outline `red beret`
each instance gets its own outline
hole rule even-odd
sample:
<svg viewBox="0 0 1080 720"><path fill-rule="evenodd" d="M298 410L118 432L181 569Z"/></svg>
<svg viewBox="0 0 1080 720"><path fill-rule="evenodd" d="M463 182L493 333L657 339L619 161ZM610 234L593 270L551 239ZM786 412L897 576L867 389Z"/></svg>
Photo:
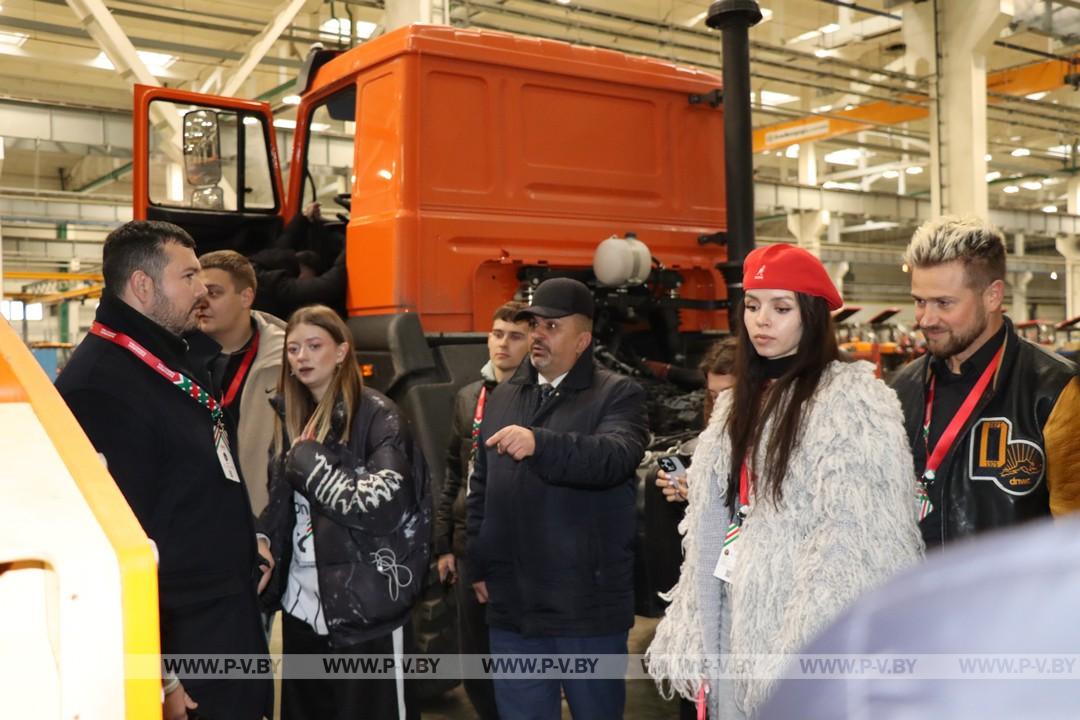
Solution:
<svg viewBox="0 0 1080 720"><path fill-rule="evenodd" d="M785 290L823 298L827 301L830 310L835 311L843 307L843 301L820 260L804 249L784 243L779 243L756 248L744 260L744 290L762 289Z"/></svg>

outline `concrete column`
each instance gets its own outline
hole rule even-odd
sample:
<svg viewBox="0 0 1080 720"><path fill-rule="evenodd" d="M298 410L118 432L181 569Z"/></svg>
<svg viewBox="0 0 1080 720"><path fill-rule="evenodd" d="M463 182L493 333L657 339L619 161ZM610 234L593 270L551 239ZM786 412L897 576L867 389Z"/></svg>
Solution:
<svg viewBox="0 0 1080 720"><path fill-rule="evenodd" d="M798 166L798 181L799 185L818 186L818 174L816 144L811 142L801 144L799 149Z"/></svg>
<svg viewBox="0 0 1080 720"><path fill-rule="evenodd" d="M1013 238L1014 244L1013 255L1017 257L1021 257L1025 255L1026 251L1026 237L1024 233L1016 233Z"/></svg>
<svg viewBox="0 0 1080 720"><path fill-rule="evenodd" d="M1068 179L1066 193L1067 213L1073 215L1080 214L1080 175L1074 175Z"/></svg>
<svg viewBox="0 0 1080 720"><path fill-rule="evenodd" d="M827 231L827 242L831 244L839 244L841 240L841 231L844 226L843 218L835 216L831 216L829 221Z"/></svg>
<svg viewBox="0 0 1080 720"><path fill-rule="evenodd" d="M985 156L987 143L986 114L986 77L987 53L1012 16L1011 0L970 0L966 3L940 3L938 18L933 15L934 3L906 5L904 35L910 51L915 52L928 61L937 79L937 91L932 106L930 121L932 139L931 164L932 203L934 214L972 214L985 218L988 211ZM923 41L910 44L919 33L924 36ZM940 63L935 62L938 48L942 52ZM934 199L935 187L940 195Z"/></svg>
<svg viewBox="0 0 1080 720"><path fill-rule="evenodd" d="M942 207L941 178L941 163L938 102L937 54L935 41L936 23L933 3L915 3L904 6L902 34L907 49L905 56L905 73L929 77L930 113L929 118L930 142L929 179L930 183L931 213L933 217L940 216ZM902 195L906 194L906 174L902 170L897 192ZM908 160L908 156L904 154L903 159Z"/></svg>
<svg viewBox="0 0 1080 720"><path fill-rule="evenodd" d="M844 278L850 269L850 263L846 261L840 261L838 262L827 262L823 263L833 282L838 291L843 297L844 287ZM841 231L845 223L842 217L834 216L830 216L826 230L826 242L829 244L840 244L841 240Z"/></svg>
<svg viewBox="0 0 1080 720"><path fill-rule="evenodd" d="M787 222L789 231L796 239L797 245L820 257L823 237L831 243L838 243L843 222L841 218L833 218L828 210L788 213ZM843 279L850 268L850 263L845 262L825 262L825 266L838 291L843 295Z"/></svg>
<svg viewBox="0 0 1080 720"><path fill-rule="evenodd" d="M1057 250L1064 256L1066 263L1065 271L1066 313L1066 318L1071 318L1080 315L1080 236L1059 236L1055 242Z"/></svg>
<svg viewBox="0 0 1080 720"><path fill-rule="evenodd" d="M820 255L820 244L823 236L830 225L831 215L827 209L820 211L798 211L789 213L787 217L787 224L789 232L793 235L799 245L816 255Z"/></svg>
<svg viewBox="0 0 1080 720"><path fill-rule="evenodd" d="M1011 289L1012 299L1008 315L1016 322L1023 322L1030 319L1027 289L1035 274L1030 271L1007 272L1007 279Z"/></svg>
<svg viewBox="0 0 1080 720"><path fill-rule="evenodd" d="M387 32L414 23L431 23L431 10L432 0L386 0L383 24Z"/></svg>

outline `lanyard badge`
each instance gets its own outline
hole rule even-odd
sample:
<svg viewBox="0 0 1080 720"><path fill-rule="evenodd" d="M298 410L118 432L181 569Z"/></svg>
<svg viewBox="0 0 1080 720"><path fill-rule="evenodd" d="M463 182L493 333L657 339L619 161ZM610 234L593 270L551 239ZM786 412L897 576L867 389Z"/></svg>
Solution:
<svg viewBox="0 0 1080 720"><path fill-rule="evenodd" d="M714 569L714 576L725 582L731 583L733 574L736 564L737 551L739 547L738 543L743 523L750 512L749 499L749 490L753 478L745 459L740 468L739 495L739 507L726 532L718 560Z"/></svg>
<svg viewBox="0 0 1080 720"><path fill-rule="evenodd" d="M214 423L213 441L223 472L228 479L239 483L240 479L230 450L227 430L224 424L221 406L216 399L185 374L171 369L162 361L128 335L114 331L96 320L90 328L90 333L126 349L160 375L170 381L176 388L208 410Z"/></svg>

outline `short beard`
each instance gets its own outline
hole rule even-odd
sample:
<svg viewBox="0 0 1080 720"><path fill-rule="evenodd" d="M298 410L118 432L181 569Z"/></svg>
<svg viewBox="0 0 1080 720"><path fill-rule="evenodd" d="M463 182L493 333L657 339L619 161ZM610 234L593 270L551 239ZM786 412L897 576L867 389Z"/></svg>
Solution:
<svg viewBox="0 0 1080 720"><path fill-rule="evenodd" d="M971 346L986 329L988 325L988 315L983 308L979 307L977 311L976 325L971 332L963 335L954 335L950 332L950 338L943 348L936 350L930 350L931 354L940 360L946 360L964 351Z"/></svg>
<svg viewBox="0 0 1080 720"><path fill-rule="evenodd" d="M198 324L194 311L194 305L187 312L177 311L172 307L168 298L163 294L158 292L155 286L153 299L149 309L148 316L157 323L173 334L179 337L197 328Z"/></svg>

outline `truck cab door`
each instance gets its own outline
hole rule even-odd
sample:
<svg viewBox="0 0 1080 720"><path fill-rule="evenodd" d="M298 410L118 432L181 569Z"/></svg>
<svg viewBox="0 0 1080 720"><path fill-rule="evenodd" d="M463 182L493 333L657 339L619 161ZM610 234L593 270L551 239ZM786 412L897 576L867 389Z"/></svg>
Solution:
<svg viewBox="0 0 1080 720"><path fill-rule="evenodd" d="M268 246L282 232L284 209L280 166L270 107L267 103L199 94L175 89L137 85L134 89L134 115L133 216L137 219L169 221L187 230L196 241L198 254L229 248L248 255Z"/></svg>

